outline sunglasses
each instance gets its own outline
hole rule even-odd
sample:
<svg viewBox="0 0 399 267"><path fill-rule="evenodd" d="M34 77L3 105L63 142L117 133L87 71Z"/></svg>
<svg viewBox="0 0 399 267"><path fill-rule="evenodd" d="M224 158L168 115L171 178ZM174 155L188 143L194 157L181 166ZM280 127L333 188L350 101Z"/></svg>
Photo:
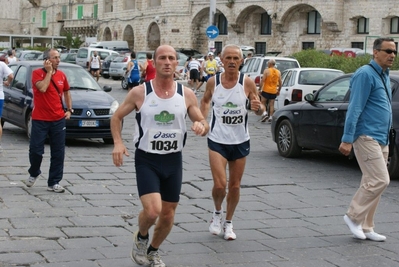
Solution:
<svg viewBox="0 0 399 267"><path fill-rule="evenodd" d="M376 49L379 51L383 51L388 54L390 54L394 53L394 55L397 55L397 51L396 50L384 49Z"/></svg>

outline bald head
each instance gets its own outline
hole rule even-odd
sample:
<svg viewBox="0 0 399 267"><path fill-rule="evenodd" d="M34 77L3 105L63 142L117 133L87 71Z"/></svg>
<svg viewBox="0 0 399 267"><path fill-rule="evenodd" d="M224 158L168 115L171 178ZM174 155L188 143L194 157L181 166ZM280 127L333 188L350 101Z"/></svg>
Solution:
<svg viewBox="0 0 399 267"><path fill-rule="evenodd" d="M177 60L177 53L176 51L172 46L168 45L162 45L158 47L157 47L154 53L154 60L158 59L157 58L157 56L161 50L163 52L165 51L170 52L174 52L174 53L176 57Z"/></svg>

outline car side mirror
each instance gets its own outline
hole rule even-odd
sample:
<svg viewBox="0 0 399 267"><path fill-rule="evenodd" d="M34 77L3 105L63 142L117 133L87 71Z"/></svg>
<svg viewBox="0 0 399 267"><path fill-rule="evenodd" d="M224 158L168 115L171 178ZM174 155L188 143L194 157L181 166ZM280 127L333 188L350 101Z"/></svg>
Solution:
<svg viewBox="0 0 399 267"><path fill-rule="evenodd" d="M21 82L19 82L15 84L15 87L21 90L24 90L25 88L25 84Z"/></svg>
<svg viewBox="0 0 399 267"><path fill-rule="evenodd" d="M315 98L313 94L311 93L307 94L306 94L304 98L307 102L314 102Z"/></svg>
<svg viewBox="0 0 399 267"><path fill-rule="evenodd" d="M107 85L106 84L103 88L104 91L106 92L110 92L112 89L112 87Z"/></svg>

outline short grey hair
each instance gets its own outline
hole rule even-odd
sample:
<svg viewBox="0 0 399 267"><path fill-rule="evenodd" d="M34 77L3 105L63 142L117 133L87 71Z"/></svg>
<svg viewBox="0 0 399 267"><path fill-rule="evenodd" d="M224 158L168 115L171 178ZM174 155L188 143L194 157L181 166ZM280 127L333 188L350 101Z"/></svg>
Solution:
<svg viewBox="0 0 399 267"><path fill-rule="evenodd" d="M275 65L276 63L275 58L274 60L273 58L269 60L268 63L269 64Z"/></svg>
<svg viewBox="0 0 399 267"><path fill-rule="evenodd" d="M243 53L241 47L237 45L233 44L227 44L229 45L225 45L222 50L221 53L222 59L224 56L225 50L228 48L234 48L239 50L240 56L242 60L243 56Z"/></svg>

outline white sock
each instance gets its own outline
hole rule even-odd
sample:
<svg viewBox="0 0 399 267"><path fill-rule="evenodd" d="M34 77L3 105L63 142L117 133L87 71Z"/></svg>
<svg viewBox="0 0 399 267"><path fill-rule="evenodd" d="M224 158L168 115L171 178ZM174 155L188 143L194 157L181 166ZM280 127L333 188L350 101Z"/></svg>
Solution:
<svg viewBox="0 0 399 267"><path fill-rule="evenodd" d="M263 115L262 113L262 116L266 116L267 115L267 111L264 111Z"/></svg>

